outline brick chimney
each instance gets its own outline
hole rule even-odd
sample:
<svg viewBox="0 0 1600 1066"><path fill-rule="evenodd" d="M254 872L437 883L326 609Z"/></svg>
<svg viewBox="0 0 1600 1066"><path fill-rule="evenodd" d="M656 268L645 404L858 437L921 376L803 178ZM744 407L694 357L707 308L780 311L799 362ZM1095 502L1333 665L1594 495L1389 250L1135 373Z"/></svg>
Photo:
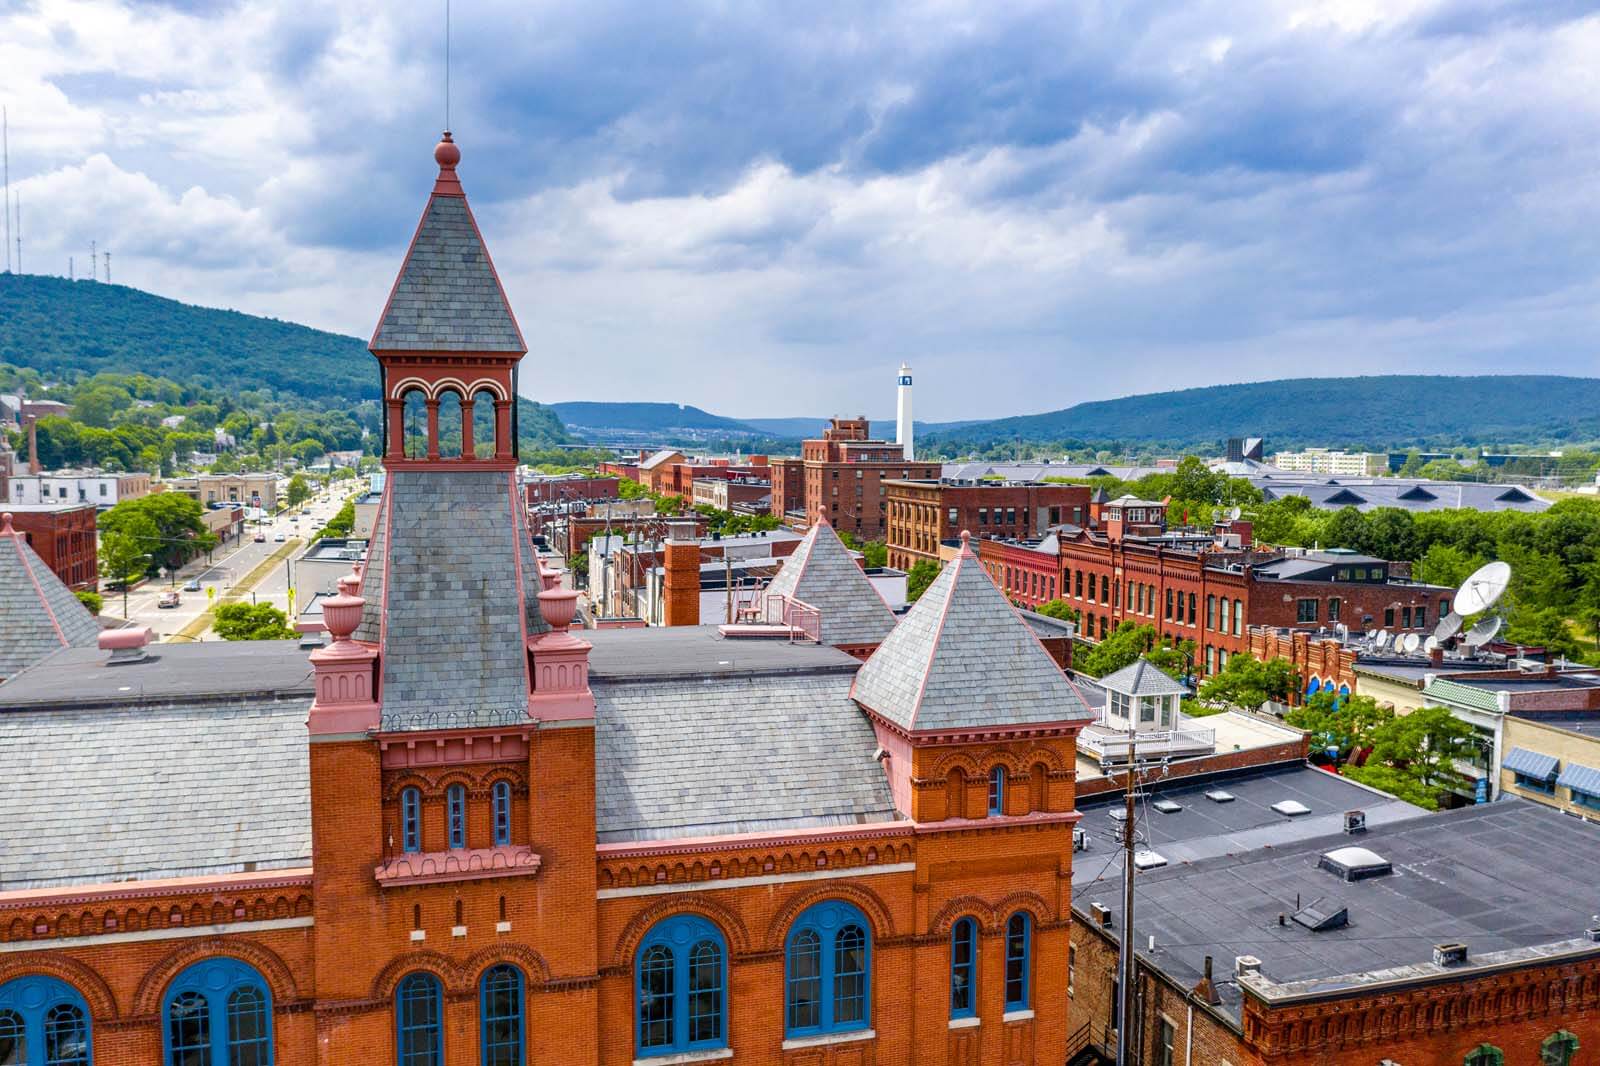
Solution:
<svg viewBox="0 0 1600 1066"><path fill-rule="evenodd" d="M314 674L315 697L310 709L308 726L311 736L359 733L379 726L379 706L375 690L377 651L352 639L352 635L360 623L366 600L355 593L358 580L353 574L340 579L338 594L323 600L324 625L334 640L332 644L311 652L310 659Z"/></svg>
<svg viewBox="0 0 1600 1066"><path fill-rule="evenodd" d="M667 534L663 559L664 583L662 592L664 601L663 624L667 626L699 625L700 581L701 552L695 524L692 520L675 520L667 523Z"/></svg>
<svg viewBox="0 0 1600 1066"><path fill-rule="evenodd" d="M1193 995L1210 1005L1215 1006L1221 1003L1221 995L1217 992L1213 979L1213 957L1208 955L1204 957L1203 976L1193 990Z"/></svg>

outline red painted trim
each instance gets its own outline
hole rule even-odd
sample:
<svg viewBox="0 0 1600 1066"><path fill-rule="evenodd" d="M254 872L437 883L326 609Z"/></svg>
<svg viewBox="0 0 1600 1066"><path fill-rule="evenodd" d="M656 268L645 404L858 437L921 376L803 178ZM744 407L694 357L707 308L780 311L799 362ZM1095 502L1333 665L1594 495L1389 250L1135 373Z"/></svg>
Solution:
<svg viewBox="0 0 1600 1066"><path fill-rule="evenodd" d="M446 471L515 472L517 465L516 460L478 459L447 459L427 460L397 459L384 463L385 470L424 471Z"/></svg>
<svg viewBox="0 0 1600 1066"><path fill-rule="evenodd" d="M970 552L964 549L954 560L947 594L940 612L939 622L930 645L927 664L924 668L916 697L909 718L913 731L925 694L926 684L932 668L942 636L942 632L948 618L948 612L956 592L956 586L960 579L960 569L965 559L970 556Z"/></svg>
<svg viewBox="0 0 1600 1066"><path fill-rule="evenodd" d="M387 608L390 588L392 584L388 559L392 549L392 534L391 523L393 492L392 480L386 472L383 499L384 546L384 580L380 608L380 623L378 645L380 659L375 692L381 705L383 695L381 685L383 656L387 654L386 636L387 632L388 612ZM369 553L368 561L363 570L363 584L372 561Z"/></svg>
<svg viewBox="0 0 1600 1066"><path fill-rule="evenodd" d="M44 611L61 643L64 647L68 642L58 621L44 596L41 584L28 561L24 545L23 533L12 531L12 537L21 567L28 576L34 588Z"/></svg>
<svg viewBox="0 0 1600 1066"><path fill-rule="evenodd" d="M522 535L518 516L524 505L520 501L514 472L508 473L509 491L508 497L512 532L512 546L517 585L516 592L519 605L518 622L521 638L520 645L523 651L521 658L525 684L523 690L531 696L533 692L533 681L528 651L529 636L526 615L526 587L521 557ZM529 543L531 552L531 537Z"/></svg>
<svg viewBox="0 0 1600 1066"><path fill-rule="evenodd" d="M818 828L814 829L676 838L665 841L636 841L596 844L597 859L605 859L661 856L711 850L755 849L829 842L904 836L914 831L916 824L907 820L858 826Z"/></svg>
<svg viewBox="0 0 1600 1066"><path fill-rule="evenodd" d="M1082 819L1082 813L1075 810L1070 812L1038 812L1017 816L996 816L979 819L947 819L943 821L917 824L912 831L916 836L952 832L961 832L985 828L1009 828L1039 825L1072 825Z"/></svg>
<svg viewBox="0 0 1600 1066"><path fill-rule="evenodd" d="M0 910L27 909L42 905L72 905L128 899L140 899L183 894L207 894L287 888L309 888L312 884L312 868L296 867L282 870L97 884L0 891Z"/></svg>
<svg viewBox="0 0 1600 1066"><path fill-rule="evenodd" d="M525 844L496 847L404 854L393 857L374 869L374 876L381 887L417 885L510 876L528 876L537 874L541 867L541 857Z"/></svg>

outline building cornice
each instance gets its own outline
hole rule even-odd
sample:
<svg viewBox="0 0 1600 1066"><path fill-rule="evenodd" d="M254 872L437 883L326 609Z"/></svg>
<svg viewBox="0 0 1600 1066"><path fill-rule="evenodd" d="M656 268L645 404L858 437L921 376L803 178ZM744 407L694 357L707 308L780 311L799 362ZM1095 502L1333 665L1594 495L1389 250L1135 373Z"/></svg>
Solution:
<svg viewBox="0 0 1600 1066"><path fill-rule="evenodd" d="M312 883L312 867L294 867L275 871L189 877L0 891L0 911L30 909L45 905L71 905L194 894L210 894L288 888L309 888Z"/></svg>
<svg viewBox="0 0 1600 1066"><path fill-rule="evenodd" d="M597 859L605 860L659 857L721 850L760 849L905 836L911 835L916 829L916 824L908 820L854 826L681 838L658 841L636 841L598 844L596 848Z"/></svg>

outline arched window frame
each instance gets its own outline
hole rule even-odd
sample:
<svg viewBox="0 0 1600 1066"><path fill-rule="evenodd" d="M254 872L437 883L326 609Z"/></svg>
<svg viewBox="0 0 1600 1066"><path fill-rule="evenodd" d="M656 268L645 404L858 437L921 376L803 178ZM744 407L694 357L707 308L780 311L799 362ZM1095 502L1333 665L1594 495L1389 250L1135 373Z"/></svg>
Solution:
<svg viewBox="0 0 1600 1066"><path fill-rule="evenodd" d="M978 941L976 921L970 917L961 917L951 926L951 965L950 1018L955 1019L971 1018L977 1015L976 983L977 975L977 949Z"/></svg>
<svg viewBox="0 0 1600 1066"><path fill-rule="evenodd" d="M988 776L988 815L993 816L999 816L1004 814L1006 782L1006 768L1002 765L996 765L990 769Z"/></svg>
<svg viewBox="0 0 1600 1066"><path fill-rule="evenodd" d="M791 1037L863 1030L870 1027L871 1009L872 932L870 924L859 908L840 900L827 900L808 907L792 924L785 943L785 1033ZM860 932L860 969L841 972L841 963L846 961L849 944L841 944L842 937L853 929ZM798 1012L796 994L802 990L815 992L815 1009L811 1012ZM816 972L802 971L798 964L814 959ZM847 996L843 1019L839 1005ZM848 1008L859 1005L859 1017Z"/></svg>
<svg viewBox="0 0 1600 1066"><path fill-rule="evenodd" d="M396 1029L396 1066L443 1066L444 1056L442 985L437 976L427 971L413 971L396 984L394 996L394 1010ZM417 1014L420 1009L427 1014Z"/></svg>
<svg viewBox="0 0 1600 1066"><path fill-rule="evenodd" d="M1562 1029L1546 1037L1540 1044L1540 1058L1541 1066L1571 1066L1580 1045L1578 1037L1572 1032Z"/></svg>
<svg viewBox="0 0 1600 1066"><path fill-rule="evenodd" d="M635 967L635 1038L638 1058L726 1048L728 1041L728 1004L727 945L721 929L700 915L682 914L664 919L653 926L637 948Z"/></svg>
<svg viewBox="0 0 1600 1066"><path fill-rule="evenodd" d="M1492 1045L1484 1043L1468 1052L1464 1059L1464 1066L1504 1066L1504 1055L1501 1049Z"/></svg>
<svg viewBox="0 0 1600 1066"><path fill-rule="evenodd" d="M526 980L521 970L512 964L501 963L486 969L479 980L480 1050L481 1066L522 1066L525 1062L526 1034Z"/></svg>
<svg viewBox="0 0 1600 1066"><path fill-rule="evenodd" d="M492 802L493 842L495 846L508 846L511 841L512 792L510 783L502 780L495 783L491 790Z"/></svg>
<svg viewBox="0 0 1600 1066"><path fill-rule="evenodd" d="M1007 919L1005 939L1005 1012L1030 1010L1031 998L1031 917L1026 911L1017 911Z"/></svg>
<svg viewBox="0 0 1600 1066"><path fill-rule="evenodd" d="M227 956L216 956L198 961L183 970L167 985L162 1002L163 1063L167 1066L179 1066L188 1060L179 1054L205 1048L207 1066L228 1066L237 1061L271 1065L275 1060L272 992L261 974L246 962ZM202 1003L195 1030L179 1046L173 1008L179 1003L191 1004L197 999ZM241 1053L250 1050L250 1058Z"/></svg>
<svg viewBox="0 0 1600 1066"><path fill-rule="evenodd" d="M408 786L401 791L401 828L402 850L407 853L421 852L421 801L420 790L414 786Z"/></svg>
<svg viewBox="0 0 1600 1066"><path fill-rule="evenodd" d="M10 1022L0 1035L22 1038L24 1049L32 1056L24 1062L39 1062L57 1066L89 1066L93 1061L92 1019L85 999L73 986L59 979L45 975L29 975L0 984L0 1018ZM68 1018L69 1044L62 1046L59 1019ZM73 1028L81 1031L81 1046L74 1046L77 1042L71 1035Z"/></svg>
<svg viewBox="0 0 1600 1066"><path fill-rule="evenodd" d="M446 804L448 847L453 850L465 849L467 845L466 787L461 784L451 784L446 791Z"/></svg>

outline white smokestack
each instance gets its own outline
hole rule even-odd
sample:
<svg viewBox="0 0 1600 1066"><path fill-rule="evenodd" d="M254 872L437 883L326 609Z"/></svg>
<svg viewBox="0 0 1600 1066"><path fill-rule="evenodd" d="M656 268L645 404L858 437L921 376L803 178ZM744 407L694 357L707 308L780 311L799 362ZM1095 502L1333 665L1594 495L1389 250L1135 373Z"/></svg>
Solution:
<svg viewBox="0 0 1600 1066"><path fill-rule="evenodd" d="M897 429L896 442L902 446L905 460L909 461L914 460L912 398L912 376L910 367L903 362L898 377Z"/></svg>

